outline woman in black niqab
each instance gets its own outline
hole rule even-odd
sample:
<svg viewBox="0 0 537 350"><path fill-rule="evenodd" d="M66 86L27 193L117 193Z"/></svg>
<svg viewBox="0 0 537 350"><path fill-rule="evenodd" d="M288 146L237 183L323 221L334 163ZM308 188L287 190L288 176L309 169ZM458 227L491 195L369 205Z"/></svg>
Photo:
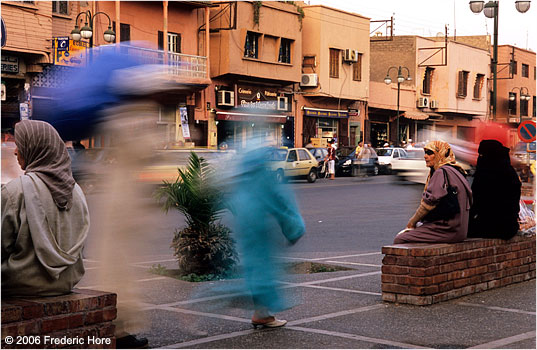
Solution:
<svg viewBox="0 0 537 350"><path fill-rule="evenodd" d="M470 211L470 217L468 237L499 238L507 240L515 236L519 228L518 220L521 191L521 182L516 172L510 163L509 150L496 140L484 140L479 144L477 165L472 186L473 197L474 201Z"/></svg>

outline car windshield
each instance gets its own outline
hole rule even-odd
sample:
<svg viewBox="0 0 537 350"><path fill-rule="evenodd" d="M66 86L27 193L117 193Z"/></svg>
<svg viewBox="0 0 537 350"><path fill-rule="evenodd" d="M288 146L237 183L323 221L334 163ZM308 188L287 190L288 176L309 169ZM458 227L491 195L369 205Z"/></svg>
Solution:
<svg viewBox="0 0 537 350"><path fill-rule="evenodd" d="M416 159L420 158L421 160L424 156L424 150L422 149L418 149L408 150L407 148L407 154L405 158L409 158Z"/></svg>
<svg viewBox="0 0 537 350"><path fill-rule="evenodd" d="M393 149L377 149L376 153L377 153L378 156L391 156Z"/></svg>
<svg viewBox="0 0 537 350"><path fill-rule="evenodd" d="M285 161L286 159L287 154L287 150L283 149L275 149L277 150L272 150L272 152L270 152L268 160L271 161Z"/></svg>

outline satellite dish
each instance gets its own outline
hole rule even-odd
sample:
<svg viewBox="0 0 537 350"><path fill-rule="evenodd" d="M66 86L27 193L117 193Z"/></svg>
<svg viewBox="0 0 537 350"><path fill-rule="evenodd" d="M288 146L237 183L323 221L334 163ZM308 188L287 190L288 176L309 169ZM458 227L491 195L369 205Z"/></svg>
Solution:
<svg viewBox="0 0 537 350"><path fill-rule="evenodd" d="M436 37L440 37L444 36L444 33L440 32L437 32L436 35Z"/></svg>

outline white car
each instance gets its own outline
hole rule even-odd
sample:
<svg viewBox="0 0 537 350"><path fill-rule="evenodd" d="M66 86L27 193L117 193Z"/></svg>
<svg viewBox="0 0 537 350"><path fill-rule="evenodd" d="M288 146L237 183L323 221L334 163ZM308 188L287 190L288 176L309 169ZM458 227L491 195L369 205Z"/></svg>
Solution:
<svg viewBox="0 0 537 350"><path fill-rule="evenodd" d="M380 172L387 174L391 174L392 170L392 160L402 158L407 156L407 153L405 149L397 147L389 147L391 148L385 147L387 148L376 148L376 152L378 156L379 168Z"/></svg>
<svg viewBox="0 0 537 350"><path fill-rule="evenodd" d="M424 151L422 147L409 150L405 150L406 155L397 159L392 159L391 166L392 164L392 170L401 180L425 184L430 170L426 165L424 158Z"/></svg>

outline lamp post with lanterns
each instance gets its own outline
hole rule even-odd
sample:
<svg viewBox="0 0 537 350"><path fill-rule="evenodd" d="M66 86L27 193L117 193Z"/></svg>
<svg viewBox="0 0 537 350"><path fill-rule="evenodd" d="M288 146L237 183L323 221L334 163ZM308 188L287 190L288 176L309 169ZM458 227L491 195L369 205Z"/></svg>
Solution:
<svg viewBox="0 0 537 350"><path fill-rule="evenodd" d="M407 67L401 66L397 67L393 66L388 69L386 77L384 78L384 82L388 85L392 84L392 80L390 77L390 71L393 69L397 69L397 107L396 128L396 146L398 147L400 143L399 119L400 115L400 86L405 80L408 81L412 80L409 69ZM403 69L406 70L406 76L402 74Z"/></svg>
<svg viewBox="0 0 537 350"><path fill-rule="evenodd" d="M108 19L109 23L108 28L104 33L104 39L107 43L111 43L115 41L116 34L112 29L112 23L110 17L106 13L102 12L97 12L92 15L91 11L87 10L82 12L77 15L75 22L75 26L71 33L72 39L78 41L82 38L89 39L89 47L92 48L93 46L93 36L94 20L97 15L105 15ZM83 27L79 29L78 22L80 15L85 15L85 23Z"/></svg>
<svg viewBox="0 0 537 350"><path fill-rule="evenodd" d="M497 75L498 53L498 26L499 4L499 0L492 0L484 4L484 1L470 1L469 3L471 12L478 14L483 11L486 17L494 19L494 32L492 68L493 80L492 103L492 119L496 121L497 103ZM515 6L518 12L523 13L527 12L529 10L531 1L515 1Z"/></svg>
<svg viewBox="0 0 537 350"><path fill-rule="evenodd" d="M514 91L518 90L518 91L520 95L520 107L522 110L522 102L525 101L529 101L531 98L529 91L526 87L515 87L513 88L512 88L509 94L509 101L513 101L512 102L516 100L516 96L514 92ZM521 116L522 118L522 114L520 114Z"/></svg>

